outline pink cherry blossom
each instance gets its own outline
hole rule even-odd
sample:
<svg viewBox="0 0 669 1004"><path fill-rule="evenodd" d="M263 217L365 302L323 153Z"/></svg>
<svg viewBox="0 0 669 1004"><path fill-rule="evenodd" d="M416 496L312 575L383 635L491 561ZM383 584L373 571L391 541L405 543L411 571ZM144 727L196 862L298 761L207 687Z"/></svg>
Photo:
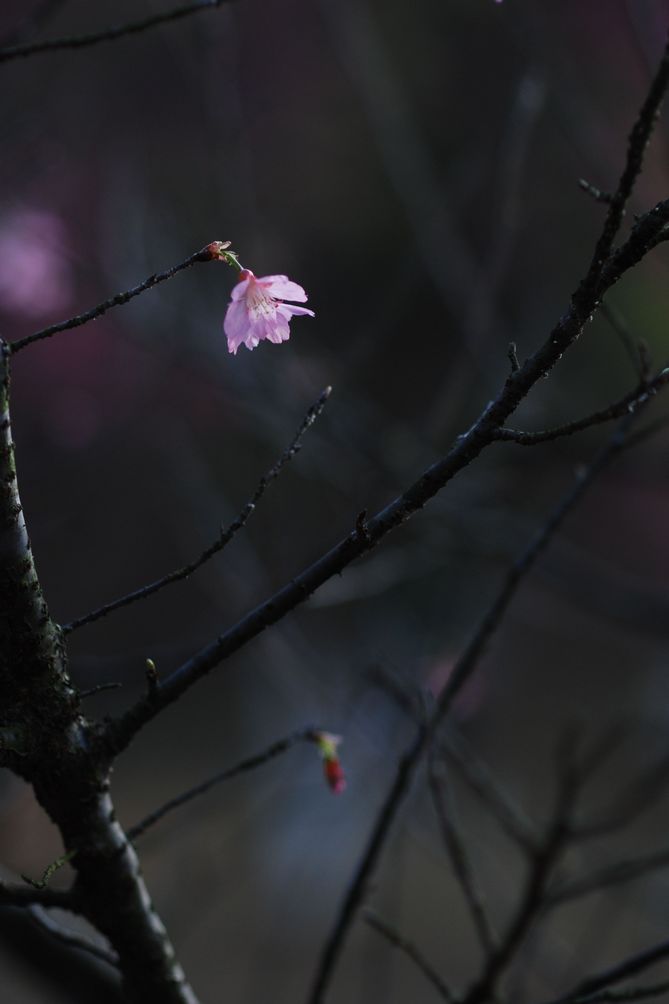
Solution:
<svg viewBox="0 0 669 1004"><path fill-rule="evenodd" d="M239 273L239 281L233 289L231 300L225 316L224 329L227 338L229 351L234 354L242 343L251 351L261 340L266 339L277 344L290 338L289 321L293 315L316 316L310 309L284 302L285 299L301 302L308 300L303 288L283 275L276 275L257 278L250 270L244 269Z"/></svg>

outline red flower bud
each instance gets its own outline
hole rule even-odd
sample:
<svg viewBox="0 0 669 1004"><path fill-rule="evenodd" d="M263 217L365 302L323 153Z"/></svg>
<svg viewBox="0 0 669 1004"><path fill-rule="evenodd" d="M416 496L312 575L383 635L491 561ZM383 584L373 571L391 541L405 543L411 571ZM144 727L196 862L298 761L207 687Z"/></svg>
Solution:
<svg viewBox="0 0 669 1004"><path fill-rule="evenodd" d="M336 794L342 793L346 787L346 779L340 762L338 758L329 758L324 760L324 771L327 782L332 791Z"/></svg>

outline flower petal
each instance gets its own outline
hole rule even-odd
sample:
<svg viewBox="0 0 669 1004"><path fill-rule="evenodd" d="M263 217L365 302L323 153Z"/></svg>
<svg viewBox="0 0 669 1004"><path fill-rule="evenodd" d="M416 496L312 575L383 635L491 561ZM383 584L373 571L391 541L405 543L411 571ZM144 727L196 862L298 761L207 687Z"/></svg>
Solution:
<svg viewBox="0 0 669 1004"><path fill-rule="evenodd" d="M232 301L237 301L243 298L246 294L249 284L252 280L248 278L236 283L232 290L231 295ZM253 281L257 281L254 278Z"/></svg>
<svg viewBox="0 0 669 1004"><path fill-rule="evenodd" d="M286 302L285 299L306 301L307 296L303 288L283 275L268 276L257 278L249 270L244 270L241 274L241 280L233 287L224 322L224 330L227 337L229 351L234 354L242 344L252 351L263 339L278 344L289 339L290 335L289 323L292 317L302 315L315 316L312 310Z"/></svg>
<svg viewBox="0 0 669 1004"><path fill-rule="evenodd" d="M243 338L250 324L249 319L248 312L243 302L231 302L227 309L224 321L224 329L226 336L235 340L239 340Z"/></svg>
<svg viewBox="0 0 669 1004"><path fill-rule="evenodd" d="M259 277L256 281L265 287L270 295L278 299L286 299L301 302L306 302L308 298L304 289L296 283L289 280L287 276L282 275Z"/></svg>
<svg viewBox="0 0 669 1004"><path fill-rule="evenodd" d="M290 335L289 327L287 323L283 323L277 319L276 323L268 324L268 329L271 328L266 335L267 339L276 344L278 344L289 339Z"/></svg>
<svg viewBox="0 0 669 1004"><path fill-rule="evenodd" d="M297 316L306 315L314 317L316 315L312 310L288 303L280 303L277 307L277 313L288 319L293 315Z"/></svg>
<svg viewBox="0 0 669 1004"><path fill-rule="evenodd" d="M249 320L248 313L244 302L234 301L229 304L227 309L224 321L224 332L227 338L229 351L235 353L240 344L245 342L250 325Z"/></svg>
<svg viewBox="0 0 669 1004"><path fill-rule="evenodd" d="M324 758L324 771L327 782L333 793L340 794L346 789L346 778L339 759L335 756Z"/></svg>

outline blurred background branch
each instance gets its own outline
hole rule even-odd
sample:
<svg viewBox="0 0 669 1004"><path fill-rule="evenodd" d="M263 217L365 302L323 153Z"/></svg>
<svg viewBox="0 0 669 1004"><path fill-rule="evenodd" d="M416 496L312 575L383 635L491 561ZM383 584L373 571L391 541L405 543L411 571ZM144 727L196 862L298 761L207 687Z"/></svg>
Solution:
<svg viewBox="0 0 669 1004"><path fill-rule="evenodd" d="M147 652L166 679L220 632L359 524L362 544L373 514L446 451L508 376L510 338L520 365L560 313L610 202L584 198L576 181L585 176L593 192L614 193L625 136L657 64L667 32L664 0L437 3L293 3L279 9L250 0L159 28L173 13L206 5L34 3L5 6L0 31L5 46L109 39L109 24L157 26L128 40L6 65L2 109L6 150L0 223L0 326L17 343L119 290L217 232L234 237L258 275L286 269L307 287L318 319L282 348L228 356L221 328L232 276L196 269L96 320L95 338L51 339L13 358L14 431L21 457L22 497L43 582L55 616L94 608L163 568L183 569L200 553L203 528L234 523L249 486L280 455L300 404L335 383L337 404L321 417L299 465L288 466L250 526L181 590L159 590L151 605L130 606L68 639L75 683L104 721L144 697ZM251 1004L277 992L297 998L402 749L452 678L470 626L491 600L496 583L569 479L595 451L599 430L587 427L532 450L489 450L411 523L238 653L228 673L215 674L140 734L113 774L120 817L136 821L224 763L305 721L326 721L346 738L347 793L332 799L309 758L268 760L258 780L228 787L225 799L195 799L142 838L143 865L154 900L204 1001L222 993ZM615 999L662 992L663 983L620 987L667 957L663 854L669 811L665 797L667 705L666 402L658 394L647 430L631 431L617 464L602 471L511 607L494 649L454 701L434 754L452 797L472 873L485 897L490 928L505 934L517 903L521 871L544 837L554 776L553 739L576 715L591 738L624 717L627 727L578 800L565 853L546 896L607 877L614 880L541 915L527 931L504 977L510 1000L548 1000L562 987ZM651 380L648 359L666 360L666 231L646 211L667 195L666 128L662 121L627 212L636 238L610 263L607 282L653 243L658 250L609 293L573 348L524 401L513 425L536 431L628 401L631 380ZM379 918L455 987L469 986L483 953L426 788L415 785L387 848L372 893ZM33 928L26 909L6 910L0 924L4 991L16 1004L118 998L108 967ZM353 930L335 987L345 1000L423 1001L437 993L417 967L362 924ZM1 856L14 870L36 875L63 850L26 784L5 771L0 784ZM371 665L397 684L395 701L366 679ZM60 894L72 879L69 866L51 880Z"/></svg>

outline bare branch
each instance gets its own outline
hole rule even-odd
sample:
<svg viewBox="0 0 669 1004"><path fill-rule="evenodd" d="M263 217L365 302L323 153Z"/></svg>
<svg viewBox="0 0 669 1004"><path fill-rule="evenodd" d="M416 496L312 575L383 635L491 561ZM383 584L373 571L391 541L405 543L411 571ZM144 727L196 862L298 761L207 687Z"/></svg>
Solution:
<svg viewBox="0 0 669 1004"><path fill-rule="evenodd" d="M627 786L609 809L601 813L600 817L582 822L577 820L573 825L571 839L575 841L582 841L601 836L629 825L640 815L651 808L656 801L665 794L669 775L669 757L665 757Z"/></svg>
<svg viewBox="0 0 669 1004"><path fill-rule="evenodd" d="M347 537L279 591L173 672L159 687L153 701L141 700L121 718L109 724L104 739L116 753L126 746L140 728L221 662L305 600L322 584L380 541L385 535L416 512L493 440L499 430L498 417L513 410L525 392L517 390L517 381L531 385L543 370L543 358L554 351L556 335L516 373L510 376L497 400L489 405L472 428L458 440L446 457L432 466L402 495L366 522L366 534L362 537L357 526ZM625 436L616 434L610 449L612 455L622 447ZM637 413L648 400L648 395L636 407ZM580 487L576 485L575 496L580 498ZM567 501L565 512L572 506ZM556 514L558 524L563 517Z"/></svg>
<svg viewBox="0 0 669 1004"><path fill-rule="evenodd" d="M494 600L482 618L471 640L456 664L447 684L442 691L426 727L420 730L415 740L400 759L395 777L378 812L369 838L323 950L309 998L310 1004L321 1004L349 929L363 900L367 884L376 866L400 807L410 787L421 759L460 690L476 669L491 637L499 625L518 587L567 515L582 497L591 483L622 449L627 428L635 416L630 414L622 422L607 445L580 475L572 488L559 503L544 525L523 553L510 568ZM511 932L494 957L495 961L480 984L481 992L494 979L507 960L507 954L514 949L525 929L524 922L517 918ZM552 851L562 844L563 820L551 836L551 844L539 848L533 888L542 888L554 856ZM478 988L474 987L469 1004L479 1004Z"/></svg>
<svg viewBox="0 0 669 1004"><path fill-rule="evenodd" d="M652 209L638 217L626 242L612 253L603 267L598 285L599 299L631 268L641 261L644 256L669 237L669 200L663 200L655 205Z"/></svg>
<svg viewBox="0 0 669 1004"><path fill-rule="evenodd" d="M321 585L379 542L389 532L407 520L430 500L458 473L472 462L496 437L499 430L540 378L547 374L579 336L587 319L595 309L606 288L618 280L623 273L641 260L653 243L658 228L669 222L669 199L639 219L626 244L613 254L589 300L575 292L569 309L560 319L543 346L524 362L519 370L510 374L498 396L488 404L472 427L458 439L446 456L432 465L410 488L366 522L366 532L363 536L356 527L348 536L266 601L173 672L161 685L154 701L141 700L120 719L110 723L101 739L109 751L120 752L143 726L217 665L308 598ZM643 406L643 401L636 405L637 410Z"/></svg>
<svg viewBox="0 0 669 1004"><path fill-rule="evenodd" d="M457 766L465 780L493 815L507 835L527 853L533 853L538 844L538 836L532 823L522 810L498 784L485 764L465 741L463 736L451 726L441 740L442 752Z"/></svg>
<svg viewBox="0 0 669 1004"><path fill-rule="evenodd" d="M298 731L274 743L263 751L240 762L234 766L216 774L212 777L166 802L128 830L127 834L128 840L135 841L167 814L177 808L204 794L217 785L234 777L263 765L301 742L314 742L318 731L313 728L307 728Z"/></svg>
<svg viewBox="0 0 669 1004"><path fill-rule="evenodd" d="M625 243L602 264L595 253L590 271L574 293L567 311L563 314L542 346L515 372L510 374L496 398L489 403L469 430L458 439L445 458L432 465L407 491L366 522L364 539L357 529L275 594L181 666L160 685L152 699L142 698L120 718L109 722L97 739L108 755L122 751L143 726L222 661L308 598L315 590L418 511L493 441L498 430L541 377L546 376L580 335L587 320L596 309L606 289L643 258L669 220L669 199L639 219ZM664 91L669 70L669 56L666 49L658 73L632 132L625 169L597 247L609 247L618 229L624 208L641 165L642 157ZM443 692L446 707L469 674L502 615L525 569L519 566L486 618L471 649ZM536 548L529 549L530 564L553 533L553 526ZM424 748L422 740L409 755L409 762L419 760ZM400 800L413 769L409 768L407 782L398 784ZM555 513L557 526L565 513ZM317 979L315 1001L321 996ZM574 498L581 497L578 485Z"/></svg>
<svg viewBox="0 0 669 1004"><path fill-rule="evenodd" d="M168 11L118 26L87 34L67 37L13 46L0 50L0 63L48 52L79 49L114 40L127 35L137 34L162 24L178 20L204 11L216 9L231 0L197 0L197 2L181 5Z"/></svg>
<svg viewBox="0 0 669 1004"><path fill-rule="evenodd" d="M79 698L82 699L97 695L102 692L114 689L118 689L122 687L121 682L109 682L100 684L86 690L79 691Z"/></svg>
<svg viewBox="0 0 669 1004"><path fill-rule="evenodd" d="M529 930L541 914L546 889L554 867L563 851L568 840L570 819L576 795L583 780L583 773L563 756L561 775L552 816L543 840L533 855L524 890L509 925L496 950L490 957L481 975L474 983L464 997L464 1004L479 1004L494 997L498 980L511 961ZM571 756L568 746L564 745L561 752Z"/></svg>
<svg viewBox="0 0 669 1004"><path fill-rule="evenodd" d="M32 905L27 908L30 916L40 928L59 941L69 946L83 951L115 968L119 965L116 953L82 934L78 933L60 925L39 905Z"/></svg>
<svg viewBox="0 0 669 1004"><path fill-rule="evenodd" d="M159 273L151 275L137 286L116 295L102 302L85 312L12 342L8 344L9 351L13 354L38 341L51 337L55 334L81 326L101 316L109 310L125 303L197 263L219 260L217 256L211 249L211 245L208 245L179 264Z"/></svg>
<svg viewBox="0 0 669 1004"><path fill-rule="evenodd" d="M63 626L62 630L66 634L102 618L119 609L155 594L167 586L187 578L212 558L223 550L245 525L272 482L278 478L284 468L299 451L302 438L320 415L331 393L331 387L326 387L314 404L310 406L292 441L275 463L261 479L251 497L234 520L226 527L222 528L218 536L195 560L151 583L121 597ZM156 679L151 693L156 694L159 689Z"/></svg>
<svg viewBox="0 0 669 1004"><path fill-rule="evenodd" d="M595 248L587 275L576 296L577 301L588 301L593 289L598 286L626 211L626 207L642 168L645 152L660 112L669 82L669 44L668 40L652 83L629 136L626 160L617 188L610 198L605 223Z"/></svg>
<svg viewBox="0 0 669 1004"><path fill-rule="evenodd" d="M665 430L669 427L669 416L664 416L655 420L636 432L630 435L623 447L625 451L633 448L640 443Z"/></svg>
<svg viewBox="0 0 669 1004"><path fill-rule="evenodd" d="M632 413L647 400L648 396L654 394L669 381L669 368L665 368L652 379L643 383L618 401L583 418L546 430L534 432L516 430L508 428L500 428L495 434L495 440L513 442L525 446L531 446L574 434L588 428L620 417L627 413Z"/></svg>
<svg viewBox="0 0 669 1004"><path fill-rule="evenodd" d="M365 674L365 678L371 686L379 690L405 715L412 721L420 721L424 716L424 703L420 689L416 686L410 687L406 686L397 677L382 666L377 664L369 667Z"/></svg>
<svg viewBox="0 0 669 1004"><path fill-rule="evenodd" d="M544 908L548 910L562 904L588 895L609 887L633 881L647 874L669 867L669 850L665 850L635 859L621 861L600 869L593 870L581 879L566 881L550 892L545 900Z"/></svg>
<svg viewBox="0 0 669 1004"><path fill-rule="evenodd" d="M363 915L364 920L378 933L393 945L398 948L410 958L437 991L442 999L453 1004L457 999L453 992L442 978L426 960L422 954L414 944L403 936L383 920L374 911L366 910Z"/></svg>
<svg viewBox="0 0 669 1004"><path fill-rule="evenodd" d="M319 1004L323 1000L346 937L366 894L369 883L398 810L409 790L418 764L428 742L428 731L423 727L399 761L395 776L378 812L370 836L363 852L355 867L355 871L337 915L332 929L325 943L317 968L314 981L308 997L309 1004Z"/></svg>
<svg viewBox="0 0 669 1004"><path fill-rule="evenodd" d="M290 583L177 669L164 683L151 676L149 692L120 719L92 734L90 762L72 781L66 769L84 762L66 749L59 761L66 782L60 782L49 762L35 770L36 789L41 802L66 835L65 846L76 847L80 887L88 916L108 933L118 951L128 989L137 997L149 999L155 986L179 1000L194 999L144 887L134 853L114 819L108 795L100 783L99 754L119 753L140 728L223 660L305 600L320 585L379 542L386 534L409 518L497 439L499 430L543 375L547 375L580 335L607 290L669 234L669 199L639 219L622 247L612 251L667 86L669 59L667 50L630 136L625 168L615 192L587 274L573 295L570 304L541 348L511 372L503 387L445 458L432 465L406 492L369 520L362 514L348 536ZM400 762L391 789L383 803L321 961L311 1000L321 1002L349 928L363 899L367 883L383 851L390 829L424 755L463 684L470 678L526 574L590 482L623 447L631 413L607 449L602 451L511 569L458 662L431 715ZM571 796L570 778L566 777L552 824L533 861L528 882L507 932L467 997L469 1004L477 1004L490 994L534 918L554 861L569 830L565 822ZM0 55L0 61L50 50L91 45L218 5L224 0L204 0L103 33L19 47ZM15 352L38 340L87 322L198 261L211 260L206 248L181 265L103 303L91 311L17 341L11 348ZM64 686L57 726L74 723ZM61 671L56 643L50 646L49 680ZM78 737L87 741L93 730L77 720ZM170 803L169 809L198 793L194 789ZM54 895L49 889L28 889L32 897ZM45 903L40 897L22 903Z"/></svg>
<svg viewBox="0 0 669 1004"><path fill-rule="evenodd" d="M497 940L489 919L483 894L479 887L475 872L470 859L465 840L458 825L452 791L445 776L438 776L433 749L429 757L429 786L440 827L444 844L450 859L453 871L468 905L481 946L486 957L491 956L495 949Z"/></svg>
<svg viewBox="0 0 669 1004"><path fill-rule="evenodd" d="M629 725L624 722L618 721L602 732L599 736L595 736L589 748L584 749L580 755L579 770L584 780L596 773L618 750L629 731ZM577 719L574 727L578 733L582 728L582 723ZM573 822L570 828L570 835L573 839L574 829Z"/></svg>
<svg viewBox="0 0 669 1004"><path fill-rule="evenodd" d="M583 178L578 178L578 184L582 191L591 196L595 201L607 204L611 204L612 198L611 193L604 192Z"/></svg>
<svg viewBox="0 0 669 1004"><path fill-rule="evenodd" d="M643 987L630 987L618 991L612 990L605 990L578 999L578 1004L617 1004L617 1002L627 1002L648 999L669 993L669 981L665 981L659 984Z"/></svg>
<svg viewBox="0 0 669 1004"><path fill-rule="evenodd" d="M544 1004L571 1004L576 1001L589 1000L594 994L644 970L669 957L669 940L665 940L649 948L630 956L613 966L596 974L584 978L565 994Z"/></svg>

